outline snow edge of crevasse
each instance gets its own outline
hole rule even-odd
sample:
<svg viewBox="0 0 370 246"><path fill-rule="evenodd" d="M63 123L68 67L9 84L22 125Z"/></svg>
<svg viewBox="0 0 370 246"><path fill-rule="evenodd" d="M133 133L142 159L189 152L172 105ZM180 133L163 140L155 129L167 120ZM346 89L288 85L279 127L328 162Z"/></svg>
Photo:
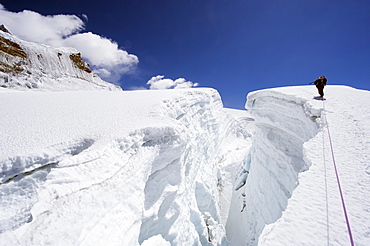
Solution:
<svg viewBox="0 0 370 246"><path fill-rule="evenodd" d="M220 183L224 181L220 167L225 139L236 140L235 121L224 112L221 100L217 91L209 89L184 91L183 96L164 101L159 109L152 113L154 117L164 117L166 124L160 127L149 127L135 130L131 134L113 139L92 139L88 138L52 146L41 153L8 159L10 165L15 165L16 171L9 167L7 178L1 186L0 194L7 203L1 203L2 233L0 239L7 245L28 245L47 244L60 245L119 244L134 245L156 243L176 245L226 245L227 241L218 206ZM248 136L242 134L242 139ZM9 193L10 188L15 192Z"/></svg>
<svg viewBox="0 0 370 246"><path fill-rule="evenodd" d="M248 93L246 107L255 119L256 132L250 152L238 176L233 195L228 222L226 228L228 237L232 245L257 245L259 236L266 225L274 222L281 217L282 213L285 209L294 189L298 184L298 177L299 173L308 169L310 164L305 156L303 144L315 136L320 128L321 109L314 107L306 98L295 95L289 95L288 89L277 88Z"/></svg>
<svg viewBox="0 0 370 246"><path fill-rule="evenodd" d="M194 241L195 244L208 245L228 245L228 241L226 237L224 225L230 204L227 198L222 201L222 197L230 197L233 180L232 174L240 165L246 157L248 151L243 151L249 147L246 140L252 136L241 125L245 124L242 119L237 120L232 117L224 110L220 96L216 90L211 89L206 98L199 92L195 90L188 91L186 95L173 101L166 101L162 110L162 114L174 119L182 125L185 129L184 131L188 137L187 146L183 156L186 182L182 182L188 187L184 188L189 191L193 190L195 192L188 192L186 197L182 201L189 204L190 221L194 226L200 241ZM184 228L184 221L179 222L178 229L185 233ZM191 240L187 239L178 245L187 245L192 244ZM228 156L233 155L234 152L233 160L228 160ZM177 245L174 241L170 245ZM236 145L230 144L230 142L236 143Z"/></svg>

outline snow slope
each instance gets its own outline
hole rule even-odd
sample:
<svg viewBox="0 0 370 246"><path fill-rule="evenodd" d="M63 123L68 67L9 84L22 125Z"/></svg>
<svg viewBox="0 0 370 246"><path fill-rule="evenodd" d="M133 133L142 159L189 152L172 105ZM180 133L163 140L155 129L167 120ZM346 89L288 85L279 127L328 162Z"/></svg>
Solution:
<svg viewBox="0 0 370 246"><path fill-rule="evenodd" d="M327 101L315 100L316 88L308 86L276 88L248 93L247 111L224 109L219 94L213 89L199 89L152 91L94 91L54 92L16 91L0 88L0 176L0 242L4 245L325 245L348 245L349 240L335 176L326 126L330 129L335 158L355 245L370 245L370 203L369 199L370 181L370 131L369 92L342 86L329 85L325 89Z"/></svg>
<svg viewBox="0 0 370 246"><path fill-rule="evenodd" d="M370 102L370 92L342 86L329 86L325 89L327 100L323 102L317 101L311 103L317 108L324 109L321 115L323 124L316 136L304 144L307 161L311 164L308 171L299 174L299 184L294 191L286 209L278 221L265 227L260 238L260 245L351 245L336 179L327 128L328 125L333 147L334 159L338 170L338 174L354 242L355 245L370 245L370 139L370 110L368 106ZM283 92L307 98L309 94L305 90L299 91L286 89L282 89Z"/></svg>
<svg viewBox="0 0 370 246"><path fill-rule="evenodd" d="M351 245L347 229L335 176L326 126L330 128L335 157L353 236L356 245L370 245L370 203L368 199L370 184L370 139L370 112L367 106L370 102L370 92L342 86L326 86L327 101L313 100L315 88L307 86L278 88L253 92L248 95L247 107L254 118L256 131L248 159L239 175L233 196L227 228L227 235L232 245Z"/></svg>

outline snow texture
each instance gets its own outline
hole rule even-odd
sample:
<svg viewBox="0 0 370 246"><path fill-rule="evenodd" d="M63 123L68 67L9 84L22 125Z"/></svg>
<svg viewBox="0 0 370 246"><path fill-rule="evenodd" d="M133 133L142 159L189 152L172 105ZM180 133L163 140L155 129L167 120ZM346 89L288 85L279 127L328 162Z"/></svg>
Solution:
<svg viewBox="0 0 370 246"><path fill-rule="evenodd" d="M354 241L356 245L370 245L370 228L368 222L370 218L369 185L370 127L370 112L366 105L370 104L370 92L343 86L326 86L325 91L327 96L325 100L318 100L313 96L314 88L308 86L269 89L250 93L246 105L255 122L255 133L247 160L243 165L236 181L227 224L227 235L231 245L351 245L336 181L327 129L329 127L332 134L333 149Z"/></svg>
<svg viewBox="0 0 370 246"><path fill-rule="evenodd" d="M8 245L123 245L227 245L224 226L221 219L219 205L219 188L222 182L221 167L224 150L232 151L231 145L225 146L225 142L238 141L243 142L248 135L244 129L241 135L235 130L238 124L223 108L219 94L214 89L116 92L101 91L55 92L13 91L1 88L0 93L1 112L0 123L1 138L0 146L2 150L0 158L1 170L0 201L0 241ZM235 157L234 164L242 162ZM224 210L229 210L226 202Z"/></svg>
<svg viewBox="0 0 370 246"><path fill-rule="evenodd" d="M370 245L370 202L369 198L370 184L370 111L368 107L370 100L370 92L343 86L326 86L326 101L311 100L310 105L321 110L319 121L320 127L317 135L305 142L303 146L306 162L310 165L309 169L298 176L299 184L293 193L281 218L265 227L259 239L259 245L350 245L350 241L335 174L327 127L330 129L333 147L334 159L336 163L349 221L355 245ZM309 95L305 89L300 90L286 88L281 91L308 99Z"/></svg>
<svg viewBox="0 0 370 246"><path fill-rule="evenodd" d="M276 88L249 93L247 103L248 111L224 109L218 92L208 88L144 91L70 91L58 92L18 91L0 88L0 210L0 241L2 245L247 245L348 245L349 240L334 172L327 132L329 126L334 147L334 152L353 236L356 245L370 245L370 204L369 200L370 176L370 131L369 92L342 86L330 86L325 87L326 101L314 100L315 87L309 86Z"/></svg>

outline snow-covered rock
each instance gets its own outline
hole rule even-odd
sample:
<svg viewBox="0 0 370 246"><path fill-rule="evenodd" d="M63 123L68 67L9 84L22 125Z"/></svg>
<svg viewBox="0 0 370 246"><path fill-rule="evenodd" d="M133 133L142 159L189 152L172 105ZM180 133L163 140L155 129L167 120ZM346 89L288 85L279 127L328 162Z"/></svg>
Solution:
<svg viewBox="0 0 370 246"><path fill-rule="evenodd" d="M10 33L4 27L0 29L0 87L25 90L26 89L33 89L53 91L78 90L121 90L121 88L112 84L105 82L97 75L90 70L88 65L83 61L79 52L73 48L55 48L45 45L28 42L21 40Z"/></svg>

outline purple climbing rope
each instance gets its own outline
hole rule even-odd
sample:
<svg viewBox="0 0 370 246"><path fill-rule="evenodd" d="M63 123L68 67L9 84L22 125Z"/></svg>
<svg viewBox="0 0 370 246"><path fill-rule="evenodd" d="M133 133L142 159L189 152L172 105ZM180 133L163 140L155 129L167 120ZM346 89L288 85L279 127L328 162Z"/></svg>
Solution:
<svg viewBox="0 0 370 246"><path fill-rule="evenodd" d="M334 154L332 141L328 123L327 121L326 114L325 117L325 121L327 129L328 135L331 151L333 162L333 164L336 176L338 187L341 199L343 209L347 226L347 228L350 240L352 246L354 246L354 241L353 239L349 221L346 208L342 191L338 173ZM325 101L323 101L323 105L324 115L325 113Z"/></svg>

